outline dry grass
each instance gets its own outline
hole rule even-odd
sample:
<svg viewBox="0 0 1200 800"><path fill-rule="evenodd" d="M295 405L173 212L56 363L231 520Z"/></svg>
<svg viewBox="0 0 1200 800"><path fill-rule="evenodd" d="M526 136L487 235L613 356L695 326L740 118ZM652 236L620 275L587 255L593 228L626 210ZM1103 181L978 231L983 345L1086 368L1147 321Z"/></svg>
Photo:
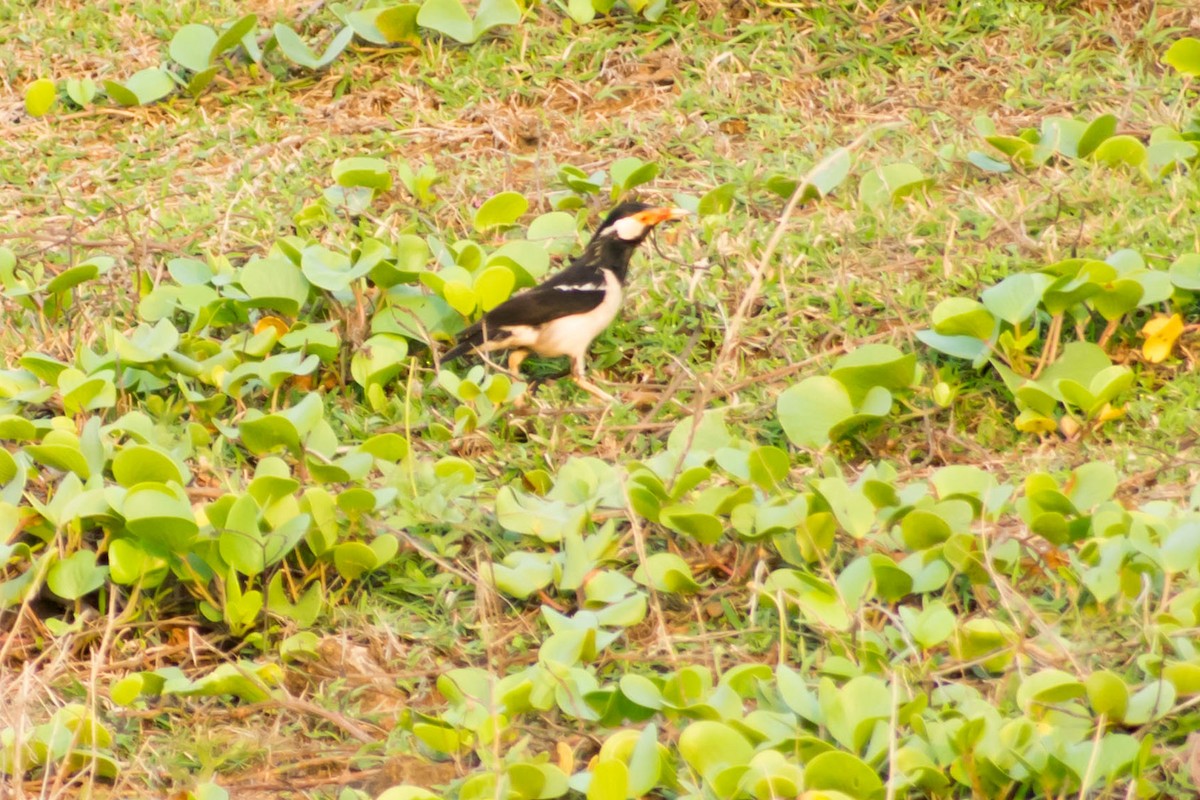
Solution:
<svg viewBox="0 0 1200 800"><path fill-rule="evenodd" d="M629 310L634 335L665 311L655 298L677 296L688 279L708 325L736 323L737 340L722 358L720 336L695 335L677 359L622 360L623 377L643 383L642 413L595 429L588 451L612 460L638 454L711 399L736 406L732 419L755 425L780 389L863 341L906 341L926 323L925 310L950 289L969 289L1009 268L1139 238L1164 247L1162 215L1186 215L1193 197L1183 194L1148 214L1125 213L1144 199L1114 197L1112 176L1052 168L1022 179L986 181L962 164L961 154L978 143L970 119L984 113L1006 129L1038 125L1046 115L1117 111L1135 131L1182 122L1187 108L1169 97L1144 32L1200 28L1200 18L1184 4L1092 2L972 32L938 4L882 3L874 13L847 4L836 23L815 23L810 12L826 3L700 3L693 31L604 21L570 39L549 7L504 39L465 49L432 42L420 52L363 48L342 57L327 74L293 76L233 68L195 103L181 98L135 110L103 106L31 120L22 114L22 88L36 76L116 78L163 60L166 35L181 22L228 20L236 8L213 1L150 16L122 7L97 18L95 3L25 3L7 18L35 32L27 42L0 30L0 48L9 47L0 75L0 242L53 272L100 251L120 260L107 290L93 297L88 326L42 337L11 330L2 342L8 359L30 347L64 358L81 344L95 344L100 321L132 319L135 273L161 276L165 260L182 255L262 253L324 184L333 159L357 153L432 162L446 180L436 212L418 210L400 188L383 197L374 223L381 232L399 232L415 214L434 213L439 230L463 232L481 199L507 189L521 191L545 211L557 164L596 170L627 154L660 163L653 195L700 194L729 179L748 184L774 171L801 172L824 152L879 124L903 126L862 152L860 166L912 159L940 178L929 203L914 203L880 223L866 219L846 188L827 203L781 220L777 280L762 249L780 212L777 199L746 190L735 218L719 224L707 241L685 232L674 248L718 265L700 278L667 271L639 276L644 298ZM511 641L536 632L535 610L516 612L481 596L436 638L403 635L358 613L322 642L318 661L287 669L287 700L231 708L212 700L108 713L128 758L118 782L94 788L87 773L46 772L44 779L3 787L0 796L56 798L91 791L93 797L162 796L214 771L236 797L326 797L345 784L377 791L394 783L446 784L470 767L363 749L361 738L384 740L404 714L436 706L435 678L453 666L518 664ZM62 610L36 607L0 639L0 728L30 729L71 699L99 709L111 682L129 672L172 665L198 676L229 659L228 642L211 642L193 619L138 623L92 619L77 632L54 636L42 620ZM1107 450L1103 442L1041 443L996 436L1011 449L997 455L954 419L927 420L909 439L874 441L872 455L897 458L914 478L943 463L977 462L1007 473L1059 468ZM630 632L630 654L666 645L675 659L716 660L701 632L712 608L673 607ZM1158 485L1138 469L1169 461L1196 481L1198 460L1154 445L1130 459L1126 491L1143 499L1183 496L1182 484ZM575 421L551 410L531 422L541 464L559 464L582 449ZM237 4L264 23L298 18L309 1ZM731 642L717 666L774 657ZM539 737L567 737L583 759L596 749L575 731L538 731ZM488 634L482 647L455 640L466 630ZM422 622L409 608L395 614L414 631ZM78 46L66 37L71 29L87 32ZM1137 221L1114 233L1114 217Z"/></svg>

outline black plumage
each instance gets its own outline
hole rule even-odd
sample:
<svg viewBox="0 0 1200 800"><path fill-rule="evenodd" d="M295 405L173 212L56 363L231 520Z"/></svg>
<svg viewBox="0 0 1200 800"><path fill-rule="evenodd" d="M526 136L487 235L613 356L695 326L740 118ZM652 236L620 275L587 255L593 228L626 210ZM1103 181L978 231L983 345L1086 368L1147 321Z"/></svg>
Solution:
<svg viewBox="0 0 1200 800"><path fill-rule="evenodd" d="M510 351L509 370L515 373L521 363L531 352L544 356L569 356L572 361L572 374L581 388L607 400L611 398L585 379L584 358L591 343L612 321L620 307L630 261L636 248L659 223L684 216L688 212L678 209L629 202L620 204L607 215L581 254L564 269L542 283L508 299L459 334L457 343L442 358L448 361L472 351L486 352L505 349Z"/></svg>

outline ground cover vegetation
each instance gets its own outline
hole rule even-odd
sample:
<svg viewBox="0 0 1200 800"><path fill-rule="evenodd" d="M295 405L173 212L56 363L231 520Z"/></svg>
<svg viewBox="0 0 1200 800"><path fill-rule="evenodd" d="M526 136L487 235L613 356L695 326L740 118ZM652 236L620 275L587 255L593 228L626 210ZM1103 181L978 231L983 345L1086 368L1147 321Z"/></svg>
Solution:
<svg viewBox="0 0 1200 800"><path fill-rule="evenodd" d="M1188 3L610 2L157 2L48 4L19 0L0 9L0 287L0 698L0 795L22 797L560 798L1178 797L1200 787L1200 497L1197 454L1200 149L1200 20ZM659 231L635 258L626 308L590 353L619 402L601 406L542 359L515 377L484 363L440 365L436 356L470 320L557 269L616 201L637 198L694 210L691 222Z"/></svg>

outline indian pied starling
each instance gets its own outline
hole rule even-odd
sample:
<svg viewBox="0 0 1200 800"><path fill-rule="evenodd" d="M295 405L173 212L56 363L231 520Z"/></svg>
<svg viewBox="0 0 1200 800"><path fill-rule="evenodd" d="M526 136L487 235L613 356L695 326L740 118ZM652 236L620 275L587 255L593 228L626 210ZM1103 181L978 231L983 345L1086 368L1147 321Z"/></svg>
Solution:
<svg viewBox="0 0 1200 800"><path fill-rule="evenodd" d="M459 334L457 343L441 359L447 362L469 352L510 351L507 368L515 375L522 361L531 353L546 357L570 356L573 379L580 388L609 403L614 399L585 378L584 359L590 344L614 319L621 304L629 263L636 248L659 223L684 218L689 212L682 209L627 202L619 205L608 214L580 256L567 267L544 282L506 300Z"/></svg>

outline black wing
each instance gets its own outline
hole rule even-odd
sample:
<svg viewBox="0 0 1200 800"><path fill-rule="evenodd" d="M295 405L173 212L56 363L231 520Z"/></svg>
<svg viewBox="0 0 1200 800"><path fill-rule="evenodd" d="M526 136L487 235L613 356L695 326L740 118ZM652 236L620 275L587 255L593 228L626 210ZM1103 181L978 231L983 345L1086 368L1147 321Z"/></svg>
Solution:
<svg viewBox="0 0 1200 800"><path fill-rule="evenodd" d="M585 313L594 309L604 301L605 293L603 289L582 288L602 285L597 283L558 283L568 288L554 288L547 282L510 298L484 315L481 319L462 331L458 336L456 345L443 356L441 360L448 361L465 354L486 341L506 338L505 328L519 326L537 327L562 317Z"/></svg>
<svg viewBox="0 0 1200 800"><path fill-rule="evenodd" d="M603 284L568 285L555 288L544 284L512 297L484 315L482 321L484 328L493 329L514 326L540 326L562 317L585 313L594 309L604 301L605 295Z"/></svg>

